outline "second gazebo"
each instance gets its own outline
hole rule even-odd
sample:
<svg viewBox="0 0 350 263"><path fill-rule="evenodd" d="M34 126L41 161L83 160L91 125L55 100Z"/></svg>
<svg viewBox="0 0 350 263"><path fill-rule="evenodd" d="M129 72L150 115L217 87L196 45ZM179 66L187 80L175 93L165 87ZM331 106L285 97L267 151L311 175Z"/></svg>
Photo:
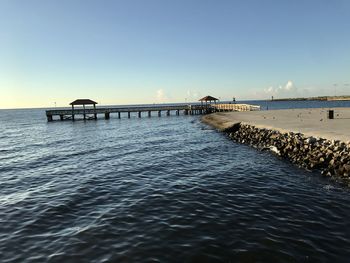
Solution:
<svg viewBox="0 0 350 263"><path fill-rule="evenodd" d="M212 102L213 101L216 105L216 101L218 101L218 99L214 97L207 95L209 96L206 96L200 99L199 102L200 100L203 106L204 101L206 106L207 106L209 101L209 106Z"/></svg>

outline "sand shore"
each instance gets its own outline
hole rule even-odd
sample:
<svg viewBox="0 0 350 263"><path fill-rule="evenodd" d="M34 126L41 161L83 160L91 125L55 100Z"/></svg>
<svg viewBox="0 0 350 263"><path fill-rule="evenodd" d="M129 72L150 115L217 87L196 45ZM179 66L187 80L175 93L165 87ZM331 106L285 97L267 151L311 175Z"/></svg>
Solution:
<svg viewBox="0 0 350 263"><path fill-rule="evenodd" d="M240 112L224 112L205 115L202 119L204 122L220 130L224 130L232 126L237 123L248 124L259 128L263 128L275 130L282 132L290 132L301 133L306 136L310 136L322 138L330 140L339 140L345 142L350 142L350 108L333 108L335 118L331 120L327 118L327 112L328 108L317 108L313 109L299 109L277 110L262 111Z"/></svg>

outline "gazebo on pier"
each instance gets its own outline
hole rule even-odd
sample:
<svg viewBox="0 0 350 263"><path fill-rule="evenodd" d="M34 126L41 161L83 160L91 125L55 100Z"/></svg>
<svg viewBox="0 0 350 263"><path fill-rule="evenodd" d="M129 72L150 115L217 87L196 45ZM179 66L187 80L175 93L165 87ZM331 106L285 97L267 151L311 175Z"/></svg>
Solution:
<svg viewBox="0 0 350 263"><path fill-rule="evenodd" d="M201 101L202 106L205 101L206 108L208 105L208 101L210 105L212 101L216 104L216 103L218 100L218 99L214 97L207 95L209 96L206 96L200 99L199 101Z"/></svg>
<svg viewBox="0 0 350 263"><path fill-rule="evenodd" d="M74 120L74 106L83 106L83 112L84 120L86 120L86 110L85 105L93 105L94 113L94 118L97 119L96 108L96 104L98 103L94 101L89 99L78 99L70 103L71 107L72 105L72 120Z"/></svg>

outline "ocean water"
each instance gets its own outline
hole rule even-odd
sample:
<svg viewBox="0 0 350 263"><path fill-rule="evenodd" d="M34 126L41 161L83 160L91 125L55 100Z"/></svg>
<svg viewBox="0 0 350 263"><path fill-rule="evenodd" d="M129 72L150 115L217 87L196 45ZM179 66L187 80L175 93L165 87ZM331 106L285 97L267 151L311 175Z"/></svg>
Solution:
<svg viewBox="0 0 350 263"><path fill-rule="evenodd" d="M177 116L144 118L118 119L112 115L110 120L63 122L47 123L43 109L27 110L0 110L0 262L350 262L350 190L315 173L303 170L267 152L260 152L247 146L234 143L224 135L201 123L198 116Z"/></svg>

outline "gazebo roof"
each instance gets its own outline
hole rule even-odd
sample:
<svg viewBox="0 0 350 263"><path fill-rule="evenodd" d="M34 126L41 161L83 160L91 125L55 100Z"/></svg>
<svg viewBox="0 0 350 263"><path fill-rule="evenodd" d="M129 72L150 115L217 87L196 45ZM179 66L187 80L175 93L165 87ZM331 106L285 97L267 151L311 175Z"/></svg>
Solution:
<svg viewBox="0 0 350 263"><path fill-rule="evenodd" d="M207 101L205 102L210 101L214 101L218 100L218 99L214 97L207 95L209 96L206 96L200 99L199 101Z"/></svg>
<svg viewBox="0 0 350 263"><path fill-rule="evenodd" d="M78 99L70 103L70 105L87 105L92 104L96 104L98 103L94 101L89 99Z"/></svg>

